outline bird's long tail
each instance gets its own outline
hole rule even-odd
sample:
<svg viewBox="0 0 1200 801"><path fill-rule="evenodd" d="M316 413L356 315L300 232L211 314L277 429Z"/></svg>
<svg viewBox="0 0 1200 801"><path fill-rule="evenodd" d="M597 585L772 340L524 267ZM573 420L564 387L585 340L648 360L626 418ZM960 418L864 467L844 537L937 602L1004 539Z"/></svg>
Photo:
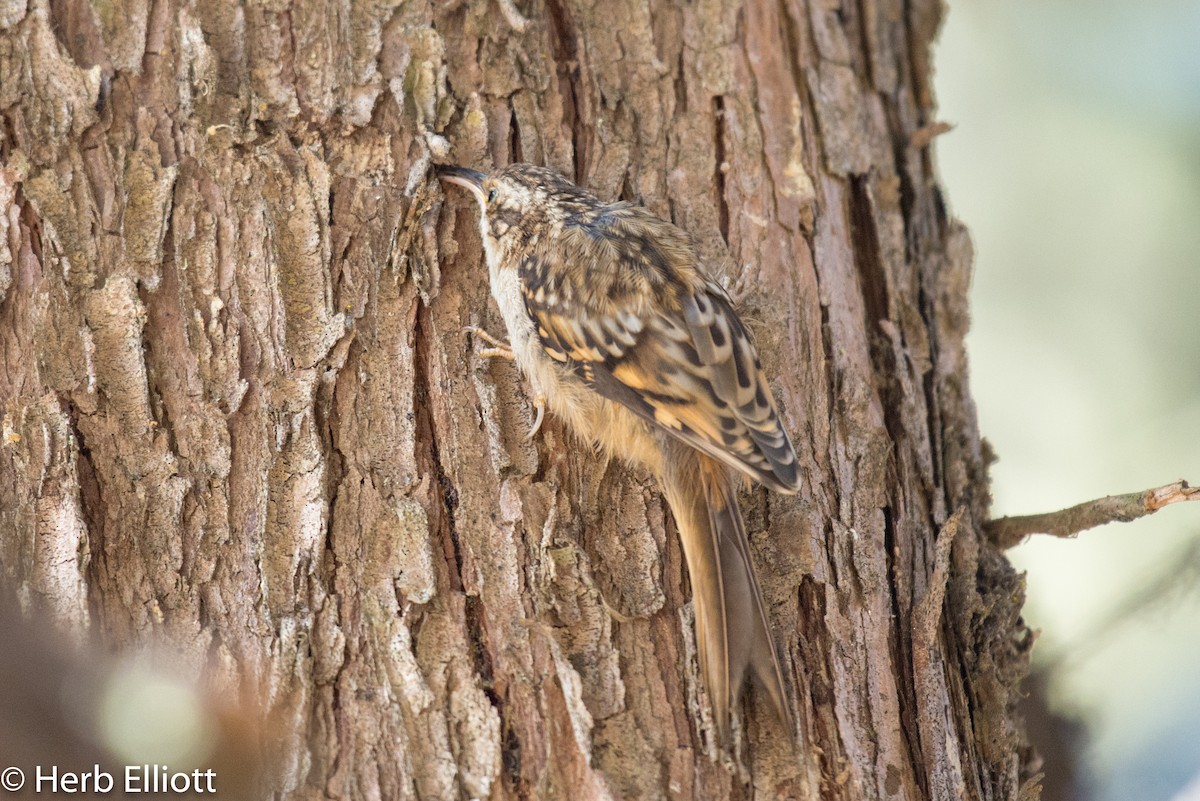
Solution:
<svg viewBox="0 0 1200 801"><path fill-rule="evenodd" d="M728 743L731 711L737 702L748 667L766 691L781 720L790 723L782 676L750 555L744 523L736 499L736 483L728 468L690 448L679 448L666 468L663 478L664 491L678 525L692 585L700 667L713 710L718 735L723 743Z"/></svg>

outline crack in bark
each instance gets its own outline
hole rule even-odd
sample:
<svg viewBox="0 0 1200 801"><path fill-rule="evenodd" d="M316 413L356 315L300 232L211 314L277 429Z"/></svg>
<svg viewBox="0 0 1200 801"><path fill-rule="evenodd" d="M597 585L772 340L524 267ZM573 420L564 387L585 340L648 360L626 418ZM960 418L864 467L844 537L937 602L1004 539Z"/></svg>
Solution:
<svg viewBox="0 0 1200 801"><path fill-rule="evenodd" d="M878 56L872 45L871 33L868 28L869 17L866 7L867 0L858 0L854 7L855 13L854 17L850 22L854 29L854 34L859 43L859 52L863 57L866 76L873 90L877 83L877 66Z"/></svg>
<svg viewBox="0 0 1200 801"><path fill-rule="evenodd" d="M474 595L465 595L464 614L468 639L471 646L470 656L482 689L497 710L503 726L505 706L495 691L495 678L493 661L487 646L485 619L482 599Z"/></svg>
<svg viewBox="0 0 1200 801"><path fill-rule="evenodd" d="M729 248L729 231L730 215L726 192L726 179L725 175L728 168L726 157L724 106L724 98L719 95L713 98L715 165L714 176L714 183L718 212L718 220L719 230L726 247Z"/></svg>
<svg viewBox="0 0 1200 801"><path fill-rule="evenodd" d="M687 93L686 88L684 51L681 47L677 61L677 67L673 79L673 88L677 105L677 112L681 115L686 115L688 112Z"/></svg>
<svg viewBox="0 0 1200 801"><path fill-rule="evenodd" d="M584 184L586 153L585 132L582 127L583 117L579 103L580 93L579 88L580 72L576 41L571 35L571 22L566 10L560 0L547 0L546 7L550 30L549 37L558 73L558 90L562 98L565 124L570 129L574 167L574 181L578 184Z"/></svg>
<svg viewBox="0 0 1200 801"><path fill-rule="evenodd" d="M797 693L806 693L815 719L809 722L819 730L815 733L814 740L825 744L814 752L820 774L819 797L823 799L847 798L838 779L842 772L839 764L845 761L844 747L838 731L835 703L836 692L830 672L829 656L819 644L829 641L829 632L825 624L827 613L825 594L825 586L811 576L805 575L796 591L799 623L806 624L798 641L801 653L802 679L798 684ZM836 745L836 750L830 750L828 744Z"/></svg>
<svg viewBox="0 0 1200 801"><path fill-rule="evenodd" d="M891 505L885 505L882 509L884 520L884 543L887 577L892 613L892 622L889 626L889 639L893 654L893 663L898 673L910 680L898 683L897 700L900 726L909 764L909 770L924 797L928 797L929 791L927 777L917 759L920 752L920 740L918 722L919 707L912 682L912 652L910 640L900 635L910 621L899 603L903 593L911 595L911 589L903 586L904 582L898 571L897 560L899 545L896 535L895 516Z"/></svg>
<svg viewBox="0 0 1200 801"><path fill-rule="evenodd" d="M499 719L501 741L500 745L502 769L520 799L529 795L522 774L522 749L520 740L508 716L510 707L496 690L494 664L488 645L483 600L477 596L466 595L464 605L464 612L466 636L471 648L471 661L481 689L496 712Z"/></svg>
<svg viewBox="0 0 1200 801"><path fill-rule="evenodd" d="M59 395L59 402L68 424L76 454L76 480L78 484L80 513L83 522L90 555L86 568L90 614L94 617L100 600L96 595L106 571L101 570L101 562L105 560L104 537L104 522L107 512L104 497L92 455L78 421L82 411L71 400L65 400Z"/></svg>
<svg viewBox="0 0 1200 801"><path fill-rule="evenodd" d="M943 488L944 463L945 455L942 449L942 441L940 425L940 407L932 368L922 378L922 389L926 399L926 423L932 457L930 461L932 473L931 480L934 487ZM936 338L931 327L930 345L931 361L936 362Z"/></svg>
<svg viewBox="0 0 1200 801"><path fill-rule="evenodd" d="M16 145L16 135L14 123L8 109L4 109L0 114L0 164L6 164L10 163L13 150ZM14 198L14 203L19 209L24 206ZM16 190L20 192L20 186Z"/></svg>
<svg viewBox="0 0 1200 801"><path fill-rule="evenodd" d="M415 440L417 444L428 443L428 448L416 454L418 462L424 469L425 475L432 478L430 489L431 511L430 518L431 530L439 531L449 572L451 591L462 592L464 588L462 578L463 559L454 515L459 504L457 490L445 472L440 456L439 445L430 402L431 395L429 378L430 356L428 343L430 339L429 307L422 303L418 303L413 353L413 399L417 433Z"/></svg>
<svg viewBox="0 0 1200 801"><path fill-rule="evenodd" d="M824 381L827 408L832 411L837 409L837 376L834 358L829 307L818 300L820 319L819 327L823 357ZM815 282L818 289L816 296L820 299L820 280L819 271L814 270Z"/></svg>
<svg viewBox="0 0 1200 801"><path fill-rule="evenodd" d="M867 185L869 178L861 176L851 176L849 180L850 196L850 239L855 256L854 263L859 275L866 316L864 320L865 330L872 341L877 338L879 320L888 320L889 300L884 266L882 262L881 248Z"/></svg>
<svg viewBox="0 0 1200 801"><path fill-rule="evenodd" d="M524 157L520 134L520 124L517 117L517 112L514 106L510 102L510 120L509 143L511 158L512 162L524 162Z"/></svg>

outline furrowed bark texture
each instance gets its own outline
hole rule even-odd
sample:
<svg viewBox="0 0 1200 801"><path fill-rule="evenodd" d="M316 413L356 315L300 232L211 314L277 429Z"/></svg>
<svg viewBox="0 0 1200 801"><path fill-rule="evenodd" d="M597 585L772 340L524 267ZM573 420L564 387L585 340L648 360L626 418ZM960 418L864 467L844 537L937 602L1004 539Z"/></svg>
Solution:
<svg viewBox="0 0 1200 801"><path fill-rule="evenodd" d="M1021 581L979 531L988 509L986 467L968 389L964 344L971 251L965 230L947 216L931 163L930 46L942 11L937 0L826 2L495 0L471 2L148 0L0 0L0 571L8 595L69 631L94 633L120 651L165 643L183 665L264 706L279 756L265 789L282 798L1013 799L1031 788L1014 704L1030 638L1020 621ZM692 232L709 264L739 292L799 454L806 485L798 498L745 494L747 521L798 722L797 747L752 691L736 758L718 756L702 712L686 579L672 521L652 480L600 459L552 420L528 443L532 409L512 365L482 360L461 327L476 323L502 334L482 263L475 209L434 182L431 161L489 168L515 159L552 165L605 197L635 199ZM938 529L962 507L943 605L932 582ZM931 591L927 620L933 639L914 633L914 618Z"/></svg>

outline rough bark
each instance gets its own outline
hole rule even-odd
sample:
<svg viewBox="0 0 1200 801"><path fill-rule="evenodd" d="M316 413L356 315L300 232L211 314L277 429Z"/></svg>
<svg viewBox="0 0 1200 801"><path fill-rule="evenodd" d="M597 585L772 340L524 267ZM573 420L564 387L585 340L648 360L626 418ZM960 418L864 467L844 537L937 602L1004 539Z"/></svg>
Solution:
<svg viewBox="0 0 1200 801"><path fill-rule="evenodd" d="M1021 580L980 532L988 507L986 464L968 390L964 343L971 255L966 231L947 216L931 161L930 46L942 11L937 0L785 0L734 5L710 0L481 0L477 2L148 0L0 0L0 577L27 614L47 613L61 629L96 634L118 651L165 644L181 664L264 706L280 756L267 781L278 798L665 798L1014 799L1031 788L1014 706L1030 640L1020 620ZM551 165L606 197L635 199L692 232L709 264L739 290L804 470L805 490L793 500L754 491L743 502L797 717L796 747L752 692L736 758L716 754L699 695L686 577L670 517L649 478L600 461L552 420L528 443L531 406L511 365L480 360L460 328L501 325L489 298L472 207L444 200L428 167L442 159L481 168L518 159ZM933 582L938 530L961 507L942 605Z"/></svg>

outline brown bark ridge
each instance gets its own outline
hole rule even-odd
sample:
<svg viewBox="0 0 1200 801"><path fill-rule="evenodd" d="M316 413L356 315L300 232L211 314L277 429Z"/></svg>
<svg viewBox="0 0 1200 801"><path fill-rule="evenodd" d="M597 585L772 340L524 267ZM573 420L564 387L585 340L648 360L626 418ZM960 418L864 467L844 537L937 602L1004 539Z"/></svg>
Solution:
<svg viewBox="0 0 1200 801"><path fill-rule="evenodd" d="M0 573L7 597L121 653L155 642L186 668L266 709L278 758L263 794L281 798L1016 799L1035 790L1014 706L1031 639L1020 620L1022 581L980 531L989 505L985 461L968 387L964 344L971 251L966 231L947 215L923 131L935 130L929 51L942 11L938 0L723 2L716 0L479 0L475 2L150 0L0 0ZM524 440L533 410L511 365L482 360L461 328L474 323L501 333L482 265L474 208L442 197L429 166L443 159L483 168L517 159L551 165L606 197L636 199L694 234L708 263L740 292L800 458L805 490L793 500L754 491L743 502L798 724L794 743L751 690L735 755L718 754L699 694L687 585L672 523L651 480L597 458L550 419L534 442ZM937 535L958 508L951 549Z"/></svg>

